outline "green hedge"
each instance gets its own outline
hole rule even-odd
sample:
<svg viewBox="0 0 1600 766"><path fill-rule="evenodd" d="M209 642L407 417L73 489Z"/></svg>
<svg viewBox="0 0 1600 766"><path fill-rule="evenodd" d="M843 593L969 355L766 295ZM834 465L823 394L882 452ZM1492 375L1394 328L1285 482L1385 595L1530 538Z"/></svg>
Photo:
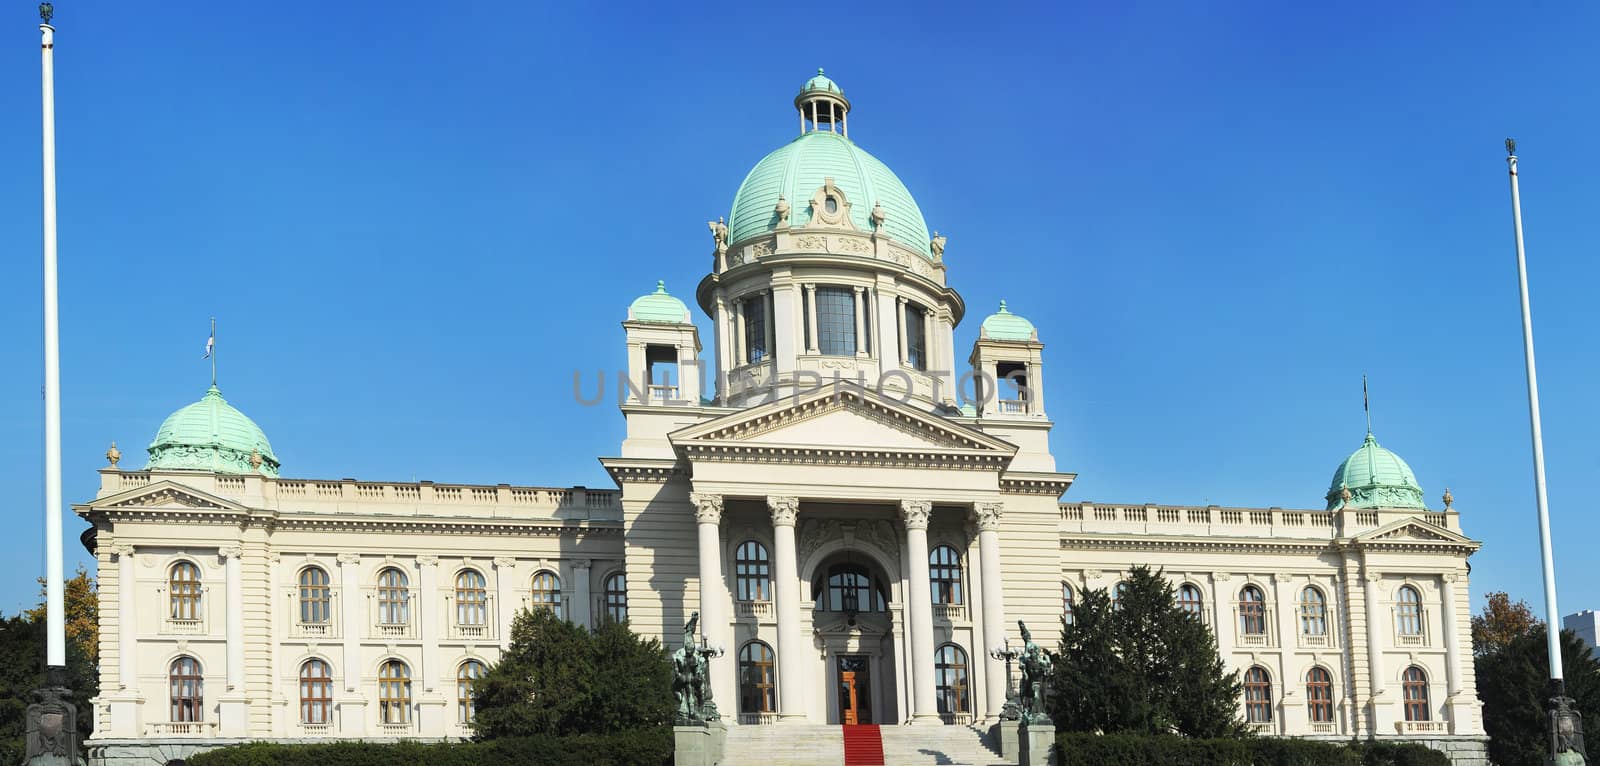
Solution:
<svg viewBox="0 0 1600 766"><path fill-rule="evenodd" d="M564 737L524 737L481 742L437 743L402 742L398 743L343 742L320 744L281 744L260 742L223 748L195 755L187 760L188 766L652 766L671 763L673 748L671 729L660 729L620 735L583 735Z"/></svg>
<svg viewBox="0 0 1600 766"><path fill-rule="evenodd" d="M1449 760L1444 754L1415 743L1355 743L1348 745L1299 739L1267 738L1198 740L1176 737L1154 737L1131 735L1100 735L1069 733L1058 736L1060 766L1449 766Z"/></svg>

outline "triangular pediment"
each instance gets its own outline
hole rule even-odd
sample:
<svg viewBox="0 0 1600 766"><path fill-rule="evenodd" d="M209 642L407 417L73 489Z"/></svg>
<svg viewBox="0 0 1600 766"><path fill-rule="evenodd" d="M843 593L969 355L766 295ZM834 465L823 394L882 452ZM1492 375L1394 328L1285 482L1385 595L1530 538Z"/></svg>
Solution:
<svg viewBox="0 0 1600 766"><path fill-rule="evenodd" d="M871 391L846 386L829 388L797 398L792 397L730 414L670 434L673 444L680 447L698 443L738 444L753 447L779 447L934 452L976 452L1009 456L1016 453L1016 446L977 430Z"/></svg>
<svg viewBox="0 0 1600 766"><path fill-rule="evenodd" d="M1416 519L1400 519L1382 527L1357 535L1354 539L1355 543L1373 542L1380 543L1467 544L1477 545L1474 540L1447 529Z"/></svg>
<svg viewBox="0 0 1600 766"><path fill-rule="evenodd" d="M97 499L90 506L101 509L127 509L152 508L233 511L246 511L245 507L234 502L169 480L162 480L117 494Z"/></svg>

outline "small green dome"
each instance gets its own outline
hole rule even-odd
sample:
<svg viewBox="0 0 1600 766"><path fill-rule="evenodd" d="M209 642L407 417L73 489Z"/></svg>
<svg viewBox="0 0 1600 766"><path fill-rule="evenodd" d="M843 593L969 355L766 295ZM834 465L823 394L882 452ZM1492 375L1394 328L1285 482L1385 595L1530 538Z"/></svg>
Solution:
<svg viewBox="0 0 1600 766"><path fill-rule="evenodd" d="M730 244L774 230L779 219L775 209L781 195L791 206L789 225L797 229L812 221L811 200L831 177L850 205L850 220L856 229L867 234L873 231L870 215L874 205L880 205L888 216L883 229L897 243L932 259L928 227L914 198L901 181L888 167L841 134L824 130L805 133L761 159L749 173L736 193L728 221Z"/></svg>
<svg viewBox="0 0 1600 766"><path fill-rule="evenodd" d="M629 307L629 319L633 321L680 324L692 322L687 306L682 301L668 294L664 286L664 281L658 281L655 292L637 298Z"/></svg>
<svg viewBox="0 0 1600 766"><path fill-rule="evenodd" d="M1342 508L1395 508L1426 509L1423 492L1408 464L1395 453L1379 445L1369 431L1363 444L1342 463L1334 474L1326 497L1328 511ZM1345 502L1343 495L1347 488L1351 498Z"/></svg>
<svg viewBox="0 0 1600 766"><path fill-rule="evenodd" d="M989 339L1019 341L1037 341L1036 330L1033 324L1024 318L1009 311L1005 301L1001 299L998 311L985 319L981 325L981 336Z"/></svg>
<svg viewBox="0 0 1600 766"><path fill-rule="evenodd" d="M833 93L843 96L842 89L833 81L825 76L823 68L818 68L817 74L805 83L800 92L803 94L816 91L824 91Z"/></svg>
<svg viewBox="0 0 1600 766"><path fill-rule="evenodd" d="M181 469L233 474L257 473L277 477L280 464L275 456L264 432L249 418L225 401L214 383L200 401L181 408L163 422L148 449L149 459L146 469Z"/></svg>

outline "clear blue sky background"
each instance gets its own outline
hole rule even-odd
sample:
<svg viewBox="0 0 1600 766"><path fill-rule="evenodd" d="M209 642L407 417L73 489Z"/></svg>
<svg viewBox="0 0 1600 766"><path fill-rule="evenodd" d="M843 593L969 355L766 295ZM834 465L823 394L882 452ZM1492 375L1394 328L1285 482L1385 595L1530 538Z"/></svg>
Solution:
<svg viewBox="0 0 1600 766"><path fill-rule="evenodd" d="M1539 582L1521 347L1502 138L1519 138L1563 612L1600 606L1592 558L1600 409L1595 400L1597 146L1593 45L1600 9L1582 4L1318 7L1278 2L994 5L875 2L779 13L764 5L528 3L141 4L65 1L57 11L65 493L69 502L92 498L106 445L116 439L134 468L163 417L204 393L206 318L218 316L221 388L267 431L289 477L611 486L594 457L618 453L624 422L614 408L575 405L572 375L625 365L621 322L628 302L660 280L687 296L711 262L705 221L724 214L746 170L797 130L790 98L816 67L825 65L855 103L851 136L897 171L949 243L950 278L972 308L957 347L1002 297L1041 328L1059 466L1081 475L1067 499L1320 508L1332 470L1362 440L1361 373L1371 375L1375 432L1413 465L1432 503L1450 486L1468 532L1486 544L1473 561L1473 598L1500 588L1538 604ZM0 252L0 480L6 499L0 610L31 603L41 560L38 40L31 1L9 3L0 50ZM86 559L68 517L68 562Z"/></svg>

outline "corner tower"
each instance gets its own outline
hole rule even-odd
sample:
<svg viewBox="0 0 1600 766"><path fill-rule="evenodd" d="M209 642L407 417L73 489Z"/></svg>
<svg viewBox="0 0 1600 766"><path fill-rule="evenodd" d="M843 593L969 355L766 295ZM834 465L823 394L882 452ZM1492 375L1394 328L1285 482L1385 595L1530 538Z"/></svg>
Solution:
<svg viewBox="0 0 1600 766"><path fill-rule="evenodd" d="M837 380L857 382L933 410L949 411L957 400L953 332L966 311L961 297L947 286L943 238L933 238L912 195L888 167L854 143L846 133L851 105L840 86L820 71L795 96L801 134L759 161L741 184L727 219L710 223L714 239L713 270L699 284L695 299L716 324L717 404L736 407L753 405Z"/></svg>

